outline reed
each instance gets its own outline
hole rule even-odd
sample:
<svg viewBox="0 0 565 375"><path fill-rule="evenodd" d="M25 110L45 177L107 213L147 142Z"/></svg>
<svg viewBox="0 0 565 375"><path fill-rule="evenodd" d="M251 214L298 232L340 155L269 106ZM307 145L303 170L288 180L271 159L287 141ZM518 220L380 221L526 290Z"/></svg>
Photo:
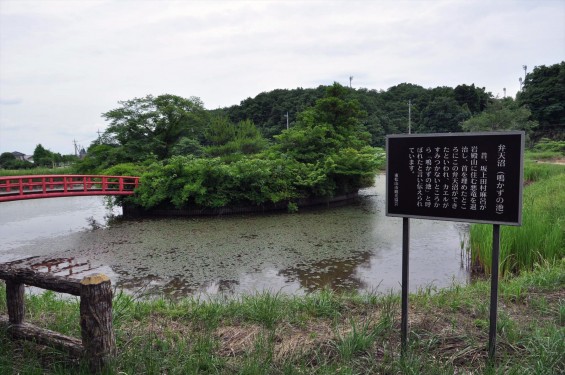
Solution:
<svg viewBox="0 0 565 375"><path fill-rule="evenodd" d="M502 226L501 231L500 264L500 271L502 275L509 273L517 273L523 270L531 270L536 263L540 263L546 260L550 261L563 258L565 253L565 167L560 165L538 164L526 165L525 176L525 181L535 181L524 189L522 216L522 227ZM470 246L472 262L474 270L490 274L491 270L492 241L492 225L471 225L470 232Z"/></svg>

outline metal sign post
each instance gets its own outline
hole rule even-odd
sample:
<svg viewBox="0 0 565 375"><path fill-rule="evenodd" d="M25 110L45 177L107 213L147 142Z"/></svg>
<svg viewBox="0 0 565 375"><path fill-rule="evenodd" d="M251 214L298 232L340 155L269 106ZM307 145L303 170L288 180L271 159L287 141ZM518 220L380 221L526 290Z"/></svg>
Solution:
<svg viewBox="0 0 565 375"><path fill-rule="evenodd" d="M495 358L496 346L497 313L498 280L499 278L499 260L500 238L500 225L496 224L493 227L492 258L491 275L490 315L489 338L489 345L488 349L489 353L489 361L493 362Z"/></svg>
<svg viewBox="0 0 565 375"><path fill-rule="evenodd" d="M402 291L401 324L401 351L403 356L407 349L408 321L408 303L409 281L409 237L410 239L409 230L409 218L403 218L403 229L402 252Z"/></svg>
<svg viewBox="0 0 565 375"><path fill-rule="evenodd" d="M490 321L488 354L490 362L494 360L496 349L496 330L500 241L500 225L521 225L522 215L523 160L525 132L508 132L402 135L390 135L386 137L387 164L386 216L403 217L402 274L401 349L404 356L408 346L409 241L409 218L457 221L493 224L492 265L490 307Z"/></svg>

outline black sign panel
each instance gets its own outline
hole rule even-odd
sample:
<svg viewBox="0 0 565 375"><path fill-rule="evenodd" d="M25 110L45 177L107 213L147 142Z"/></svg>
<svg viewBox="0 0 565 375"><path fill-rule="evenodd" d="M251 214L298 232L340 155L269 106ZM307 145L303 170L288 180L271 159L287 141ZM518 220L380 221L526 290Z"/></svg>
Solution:
<svg viewBox="0 0 565 375"><path fill-rule="evenodd" d="M524 132L494 132L488 133L393 135L387 136L387 216L395 216L496 224L521 225L523 173Z"/></svg>

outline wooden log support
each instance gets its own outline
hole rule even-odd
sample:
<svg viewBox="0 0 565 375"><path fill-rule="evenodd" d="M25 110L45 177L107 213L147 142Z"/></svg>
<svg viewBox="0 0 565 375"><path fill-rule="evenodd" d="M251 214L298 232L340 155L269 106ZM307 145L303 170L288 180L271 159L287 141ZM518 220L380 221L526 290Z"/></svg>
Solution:
<svg viewBox="0 0 565 375"><path fill-rule="evenodd" d="M13 339L20 340L24 340L51 347L62 351L68 353L73 356L79 358L83 357L84 349L81 340L76 338L70 337L57 332L37 327L34 325L28 323L12 324L9 320L4 317L0 316L0 324L7 328L8 333Z"/></svg>
<svg viewBox="0 0 565 375"><path fill-rule="evenodd" d="M0 265L0 279L9 280L31 286L35 286L41 288L57 292L70 294L76 296L80 296L80 284L79 280L75 280L49 274L36 272L30 269L11 268L6 266Z"/></svg>
<svg viewBox="0 0 565 375"><path fill-rule="evenodd" d="M12 324L18 324L23 323L24 315L24 299L25 285L21 283L11 280L6 280L6 292L7 306L9 318L9 322Z"/></svg>
<svg viewBox="0 0 565 375"><path fill-rule="evenodd" d="M8 318L0 316L0 325L5 325L12 339L22 339L53 347L67 352L72 355L85 358L89 363L91 372L98 373L106 368L116 351L115 337L112 325L112 292L110 279L106 275L100 274L85 277L80 281L38 272L26 269L14 269L0 264L0 279L6 280ZM24 305L24 298L25 284L59 292L80 296L80 323L82 340L44 329L23 322L25 310Z"/></svg>
<svg viewBox="0 0 565 375"><path fill-rule="evenodd" d="M110 359L115 353L115 338L112 326L112 292L110 280L106 275L100 274L86 277L80 282L80 320L82 340L86 356L90 363L91 371L98 372L107 366Z"/></svg>

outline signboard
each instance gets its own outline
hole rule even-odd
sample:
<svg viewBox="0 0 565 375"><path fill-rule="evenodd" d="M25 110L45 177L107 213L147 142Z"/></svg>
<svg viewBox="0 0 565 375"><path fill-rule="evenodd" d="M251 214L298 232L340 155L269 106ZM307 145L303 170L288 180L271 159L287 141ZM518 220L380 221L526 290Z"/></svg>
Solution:
<svg viewBox="0 0 565 375"><path fill-rule="evenodd" d="M387 203L386 212L387 216L394 216L511 225L521 225L523 173L524 132L492 132L488 133L425 134L411 135L390 135L386 137L387 160Z"/></svg>

